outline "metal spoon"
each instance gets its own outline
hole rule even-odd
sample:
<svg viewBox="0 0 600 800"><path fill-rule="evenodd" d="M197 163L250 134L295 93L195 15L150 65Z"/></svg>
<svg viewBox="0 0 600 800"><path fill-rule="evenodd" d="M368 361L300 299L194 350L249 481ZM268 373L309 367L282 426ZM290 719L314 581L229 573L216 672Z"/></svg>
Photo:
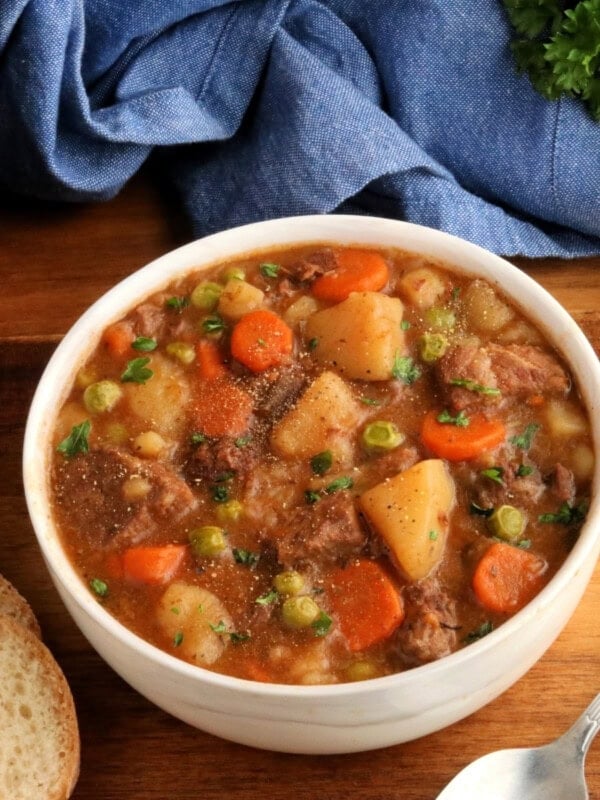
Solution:
<svg viewBox="0 0 600 800"><path fill-rule="evenodd" d="M503 750L491 753L476 760L461 771L438 796L437 800L541 800L589 800L584 773L584 763L587 750L600 728L600 693L568 731L556 741L542 747Z"/></svg>

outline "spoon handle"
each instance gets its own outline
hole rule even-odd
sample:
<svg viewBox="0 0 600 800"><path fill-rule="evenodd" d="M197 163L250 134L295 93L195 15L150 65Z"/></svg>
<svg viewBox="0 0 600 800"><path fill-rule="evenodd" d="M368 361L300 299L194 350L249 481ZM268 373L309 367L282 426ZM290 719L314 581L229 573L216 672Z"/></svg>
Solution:
<svg viewBox="0 0 600 800"><path fill-rule="evenodd" d="M569 730L564 735L561 739L569 739L572 744L576 747L579 757L583 760L591 743L596 735L600 730L600 694L598 694Z"/></svg>

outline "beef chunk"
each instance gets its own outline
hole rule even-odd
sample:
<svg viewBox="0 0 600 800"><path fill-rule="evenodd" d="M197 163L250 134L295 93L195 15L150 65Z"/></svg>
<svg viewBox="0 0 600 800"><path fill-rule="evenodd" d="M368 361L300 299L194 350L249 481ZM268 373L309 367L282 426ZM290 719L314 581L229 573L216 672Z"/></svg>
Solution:
<svg viewBox="0 0 600 800"><path fill-rule="evenodd" d="M471 481L475 488L475 502L483 508L497 507L503 504L522 505L529 505L538 501L546 488L543 478L539 471L533 464L522 463L532 470L528 475L520 474L521 460L516 460L511 457L510 451L501 450L494 455L493 464L486 461L473 462L466 468L471 474ZM481 471L491 467L497 467L502 471L499 476L500 482L482 476Z"/></svg>
<svg viewBox="0 0 600 800"><path fill-rule="evenodd" d="M315 252L291 264L286 270L288 276L294 283L309 283L329 271L333 270L337 265L337 261L334 253L331 249L327 248Z"/></svg>
<svg viewBox="0 0 600 800"><path fill-rule="evenodd" d="M575 498L576 491L574 474L561 464L557 462L552 478L552 491L558 500L572 504Z"/></svg>
<svg viewBox="0 0 600 800"><path fill-rule="evenodd" d="M456 646L456 630L458 626L454 602L440 586L434 578L407 586L404 593L406 617L396 636L396 645L398 653L405 664L415 666L436 660L453 652Z"/></svg>
<svg viewBox="0 0 600 800"><path fill-rule="evenodd" d="M470 343L462 343L450 349L437 363L437 377L446 390L451 405L458 411L477 404L493 404L508 399L518 400L539 393L562 394L569 390L569 380L567 374L554 356L534 346L515 344L505 346L492 343L482 346ZM499 395L470 390L452 383L456 379L467 380L480 387L499 390Z"/></svg>
<svg viewBox="0 0 600 800"><path fill-rule="evenodd" d="M255 400L255 406L256 412L259 417L267 420L272 424L289 411L303 391L307 384L307 376L299 364L295 363L289 366L270 370L255 378L251 391L252 395Z"/></svg>
<svg viewBox="0 0 600 800"><path fill-rule="evenodd" d="M227 474L232 472L244 480L255 464L257 459L256 451L251 441L246 443L237 438L225 436L214 440L207 440L193 449L184 467L185 475L190 482L206 481L211 482L217 481Z"/></svg>
<svg viewBox="0 0 600 800"><path fill-rule="evenodd" d="M158 462L144 461L116 448L101 448L65 461L58 468L60 472L57 495L57 501L71 518L75 527L86 531L91 541L99 545L136 544L149 536L166 520L177 520L195 505L196 500L189 486L169 467ZM150 485L148 495L133 503L125 498L123 488L126 481L134 476L146 479Z"/></svg>
<svg viewBox="0 0 600 800"><path fill-rule="evenodd" d="M344 493L335 493L322 499L313 505L297 508L286 522L277 543L278 556L279 562L288 567L303 563L333 564L343 563L356 556L363 550L367 542L367 536L360 523L352 498Z"/></svg>
<svg viewBox="0 0 600 800"><path fill-rule="evenodd" d="M156 338L162 333L165 323L165 313L164 309L151 303L145 303L136 307L130 316L136 335L151 338Z"/></svg>

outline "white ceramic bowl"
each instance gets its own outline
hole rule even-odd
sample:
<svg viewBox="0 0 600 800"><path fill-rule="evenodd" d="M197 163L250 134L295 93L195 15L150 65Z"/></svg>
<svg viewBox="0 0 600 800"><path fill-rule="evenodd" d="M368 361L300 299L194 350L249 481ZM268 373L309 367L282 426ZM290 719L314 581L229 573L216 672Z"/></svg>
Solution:
<svg viewBox="0 0 600 800"><path fill-rule="evenodd" d="M600 458L596 463L591 507L577 543L560 570L539 595L520 612L485 638L439 661L394 675L358 683L326 686L293 686L265 684L224 676L184 663L138 638L103 609L77 575L62 548L49 507L49 439L58 408L67 395L74 372L96 346L101 330L151 293L161 289L177 275L256 250L312 242L331 242L398 247L436 257L500 286L543 330L571 365L591 417L596 452L600 452L600 368L592 347L571 318L549 294L514 266L472 244L434 230L397 221L353 216L309 216L263 222L219 233L177 249L128 277L94 304L72 328L53 355L40 382L30 410L24 445L24 483L30 515L50 574L70 614L95 649L130 685L169 713L210 733L248 745L287 752L324 754L368 750L414 739L449 725L480 708L514 683L540 658L570 618L590 578L600 549Z"/></svg>

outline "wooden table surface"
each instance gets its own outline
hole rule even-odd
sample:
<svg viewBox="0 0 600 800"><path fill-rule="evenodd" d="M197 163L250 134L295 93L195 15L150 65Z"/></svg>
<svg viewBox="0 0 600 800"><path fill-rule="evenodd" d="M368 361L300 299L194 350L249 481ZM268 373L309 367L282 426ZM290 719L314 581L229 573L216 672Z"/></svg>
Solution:
<svg viewBox="0 0 600 800"><path fill-rule="evenodd" d="M192 238L172 196L148 172L135 178L115 200L101 205L57 206L6 196L0 202L0 569L30 601L41 622L44 637L70 682L78 712L82 743L81 776L73 797L77 800L184 800L222 800L236 795L248 798L283 800L433 800L448 780L469 761L499 747L540 745L563 733L600 688L600 570L599 566L578 609L554 645L524 678L489 706L445 730L413 742L373 752L340 756L299 756L265 752L226 742L194 729L160 711L126 685L91 649L67 614L45 570L26 511L21 478L21 450L27 408L38 379L56 343L85 308L114 283L158 255ZM515 261L567 307L600 353L600 258L571 261ZM591 799L600 800L600 738L587 757L587 774Z"/></svg>

